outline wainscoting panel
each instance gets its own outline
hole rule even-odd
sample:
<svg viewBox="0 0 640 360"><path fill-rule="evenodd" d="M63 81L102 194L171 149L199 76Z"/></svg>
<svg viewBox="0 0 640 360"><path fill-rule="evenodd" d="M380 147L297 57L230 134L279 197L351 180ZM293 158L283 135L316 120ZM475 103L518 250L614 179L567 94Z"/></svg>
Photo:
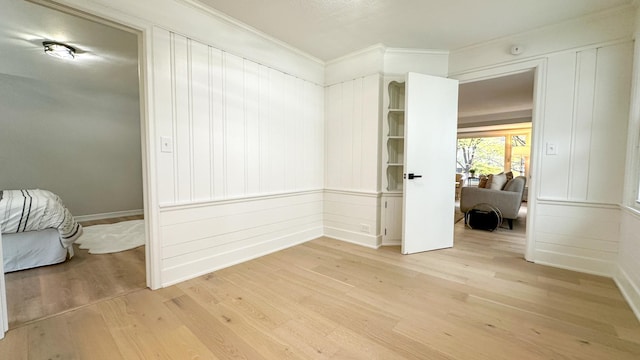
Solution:
<svg viewBox="0 0 640 360"><path fill-rule="evenodd" d="M162 284L166 286L200 275L313 239L323 235L322 207L323 197L321 190L284 195L261 197L236 201L225 201L195 205L166 207L160 211L160 232L162 247Z"/></svg>
<svg viewBox="0 0 640 360"><path fill-rule="evenodd" d="M156 116L156 141L169 140L168 150L158 146L158 189L161 206L174 205L322 189L324 180L324 91L323 87L166 30L154 28L154 112Z"/></svg>
<svg viewBox="0 0 640 360"><path fill-rule="evenodd" d="M324 223L324 234L329 237L369 247L378 248L381 244L382 238L379 233L378 220L380 216L380 198L377 193L352 192L336 190L325 190L324 194L324 209L323 213Z"/></svg>
<svg viewBox="0 0 640 360"><path fill-rule="evenodd" d="M546 201L537 203L535 224L539 225L534 229L535 251L535 262L599 275L612 276L614 272L616 259L618 251L620 228L620 211L618 206L581 203L561 202L551 202Z"/></svg>
<svg viewBox="0 0 640 360"><path fill-rule="evenodd" d="M640 320L640 234L637 230L640 229L640 213L636 210L627 208L623 208L621 218L621 232L617 270L614 277L620 289L633 310L637 318Z"/></svg>

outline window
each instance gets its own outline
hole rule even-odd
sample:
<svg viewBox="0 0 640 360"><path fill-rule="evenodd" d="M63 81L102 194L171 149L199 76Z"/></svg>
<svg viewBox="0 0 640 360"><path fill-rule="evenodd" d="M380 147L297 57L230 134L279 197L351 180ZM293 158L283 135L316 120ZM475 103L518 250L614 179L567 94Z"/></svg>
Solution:
<svg viewBox="0 0 640 360"><path fill-rule="evenodd" d="M465 178L476 178L482 175L486 175L512 171L515 176L528 176L529 172L530 146L530 128L525 129L479 132L464 134L459 134L457 145L456 167L458 173L464 174Z"/></svg>

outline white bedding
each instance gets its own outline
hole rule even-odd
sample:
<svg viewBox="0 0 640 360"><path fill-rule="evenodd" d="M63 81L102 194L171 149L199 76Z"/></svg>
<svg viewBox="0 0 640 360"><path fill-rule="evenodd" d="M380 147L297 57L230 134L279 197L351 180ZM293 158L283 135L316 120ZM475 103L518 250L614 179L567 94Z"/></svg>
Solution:
<svg viewBox="0 0 640 360"><path fill-rule="evenodd" d="M55 229L51 228L39 231L32 231L2 235L2 240L4 271L9 272L21 270L60 263L73 256L73 247L63 248L59 240L59 232Z"/></svg>
<svg viewBox="0 0 640 360"><path fill-rule="evenodd" d="M35 189L33 190L6 190L0 191L0 228L3 234L8 234L42 230L50 228L55 228L58 232L60 245L64 248L68 248L82 233L82 226L77 223L69 211L63 204L60 198L56 195L46 190Z"/></svg>

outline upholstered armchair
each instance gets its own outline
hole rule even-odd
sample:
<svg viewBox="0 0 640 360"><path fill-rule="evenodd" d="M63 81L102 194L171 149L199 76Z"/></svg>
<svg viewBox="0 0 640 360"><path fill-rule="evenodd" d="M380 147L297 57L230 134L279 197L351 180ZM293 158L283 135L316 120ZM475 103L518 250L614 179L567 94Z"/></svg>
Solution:
<svg viewBox="0 0 640 360"><path fill-rule="evenodd" d="M521 206L523 194L526 183L526 178L522 176L518 176L506 183L502 190L498 190L474 187L464 187L461 189L460 202L460 208L461 212L465 213L472 209L476 204L485 203L489 204L497 208L501 211L503 218L508 220L509 229L513 229L513 219L517 218L519 210Z"/></svg>

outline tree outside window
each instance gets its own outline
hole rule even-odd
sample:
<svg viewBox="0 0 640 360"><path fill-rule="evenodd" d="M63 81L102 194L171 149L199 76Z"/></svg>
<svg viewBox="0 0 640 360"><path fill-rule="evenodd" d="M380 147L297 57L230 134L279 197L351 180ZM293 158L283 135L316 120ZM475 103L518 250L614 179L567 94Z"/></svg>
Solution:
<svg viewBox="0 0 640 360"><path fill-rule="evenodd" d="M463 137L458 139L457 146L457 173L463 173L465 178L511 171L517 176L527 176L528 174L530 151L530 146L529 142L530 134L529 130L523 131L508 131L500 133L486 133L486 135L479 133L473 137Z"/></svg>

